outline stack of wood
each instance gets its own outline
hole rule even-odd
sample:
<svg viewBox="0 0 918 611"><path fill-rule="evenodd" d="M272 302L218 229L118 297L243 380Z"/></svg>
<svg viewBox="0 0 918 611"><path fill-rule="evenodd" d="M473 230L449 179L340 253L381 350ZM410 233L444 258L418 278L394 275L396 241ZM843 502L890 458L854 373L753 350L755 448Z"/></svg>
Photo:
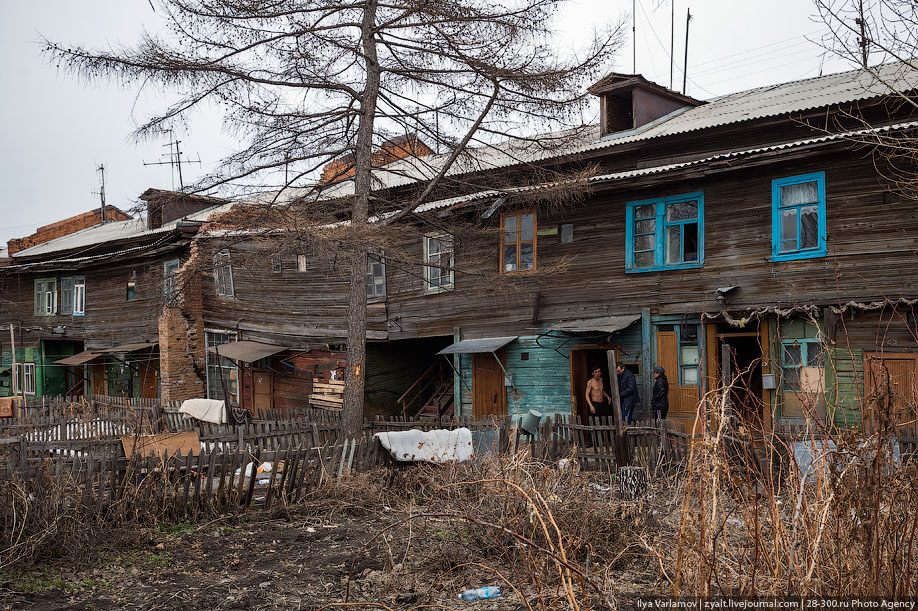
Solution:
<svg viewBox="0 0 918 611"><path fill-rule="evenodd" d="M313 378L313 393L309 397L309 402L312 407L333 410L341 410L343 403L344 381L326 380L319 378Z"/></svg>

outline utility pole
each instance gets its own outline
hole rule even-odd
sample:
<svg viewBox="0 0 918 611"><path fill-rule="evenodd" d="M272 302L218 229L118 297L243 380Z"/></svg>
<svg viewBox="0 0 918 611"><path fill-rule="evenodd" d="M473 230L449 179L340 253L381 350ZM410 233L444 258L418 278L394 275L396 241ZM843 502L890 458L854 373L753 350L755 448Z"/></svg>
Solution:
<svg viewBox="0 0 918 611"><path fill-rule="evenodd" d="M100 174L101 180L99 193L101 202L101 220L102 224L106 223L106 213L105 190L105 184L104 173L105 171L104 164L100 164L97 170Z"/></svg>
<svg viewBox="0 0 918 611"><path fill-rule="evenodd" d="M684 96L686 92L687 74L688 43L689 41L689 26L691 18L690 9L691 8L687 9L686 32L685 47L684 64L683 85L682 92Z"/></svg>
<svg viewBox="0 0 918 611"><path fill-rule="evenodd" d="M633 50L633 69L632 73L637 74L636 67L636 6L637 0L633 0L632 5L632 28Z"/></svg>
<svg viewBox="0 0 918 611"><path fill-rule="evenodd" d="M673 87L673 76L675 59L674 58L674 16L675 0L671 0L671 27L670 64L670 82L669 87L671 91Z"/></svg>
<svg viewBox="0 0 918 611"><path fill-rule="evenodd" d="M860 36L858 40L861 49L862 61L862 66L865 70L868 66L868 53L866 33L866 23L864 17L864 13L863 0L859 0L859 16L855 19L855 23L860 27Z"/></svg>
<svg viewBox="0 0 918 611"><path fill-rule="evenodd" d="M24 405L24 399L23 382L20 378L17 366L15 336L13 323L9 323L9 327L11 340L11 352L12 358L11 363L12 369L13 391L13 395L15 398L17 394L16 389L18 387L20 391L23 391L23 397L22 402Z"/></svg>

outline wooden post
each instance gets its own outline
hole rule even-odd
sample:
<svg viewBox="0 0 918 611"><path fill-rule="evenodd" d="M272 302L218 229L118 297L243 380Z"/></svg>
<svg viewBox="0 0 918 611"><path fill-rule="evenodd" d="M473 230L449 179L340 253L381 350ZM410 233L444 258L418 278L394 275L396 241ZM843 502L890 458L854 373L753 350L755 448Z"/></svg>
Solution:
<svg viewBox="0 0 918 611"><path fill-rule="evenodd" d="M653 359L654 349L654 345L652 328L651 313L649 308L643 308L641 311L641 371L642 375L641 388L642 405L636 405L635 408L641 408L645 401L648 406L652 393L653 380L652 373L652 369L655 364Z"/></svg>
<svg viewBox="0 0 918 611"><path fill-rule="evenodd" d="M620 436L624 434L621 409L621 404L618 389L618 383L616 367L615 350L607 350L607 359L609 371L610 387L610 395L612 399L612 406L613 416L616 428L616 433Z"/></svg>

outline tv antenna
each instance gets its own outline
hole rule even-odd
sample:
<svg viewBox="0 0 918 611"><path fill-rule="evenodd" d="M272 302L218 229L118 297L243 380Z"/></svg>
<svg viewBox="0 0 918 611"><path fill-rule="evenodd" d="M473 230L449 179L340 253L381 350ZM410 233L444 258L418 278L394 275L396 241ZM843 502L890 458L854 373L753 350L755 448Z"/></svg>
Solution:
<svg viewBox="0 0 918 611"><path fill-rule="evenodd" d="M100 164L96 171L100 173L100 190L97 192L93 191L92 194L100 196L101 206L100 210L101 222L103 224L107 222L106 214L105 191L105 171L104 164Z"/></svg>
<svg viewBox="0 0 918 611"><path fill-rule="evenodd" d="M143 162L145 166L160 165L167 165L171 166L172 172L172 189L175 190L175 175L178 174L179 191L183 191L184 187L182 173L182 165L195 163L201 164L200 156L196 159L183 159L184 154L180 148L181 141L176 139L172 140L173 128L164 129L162 133L167 133L169 137L169 142L162 147L170 149L165 153L160 156L168 159L164 161L154 162Z"/></svg>

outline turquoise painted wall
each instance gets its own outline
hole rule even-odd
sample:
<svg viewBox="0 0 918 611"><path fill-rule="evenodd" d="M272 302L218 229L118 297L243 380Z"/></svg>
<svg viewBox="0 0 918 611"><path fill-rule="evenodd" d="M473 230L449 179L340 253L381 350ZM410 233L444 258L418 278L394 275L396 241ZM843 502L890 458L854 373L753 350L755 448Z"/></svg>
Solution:
<svg viewBox="0 0 918 611"><path fill-rule="evenodd" d="M42 377L40 374L41 354L39 348L16 348L16 355L17 363L27 363L31 362L36 364L36 396L41 396ZM4 370L0 377L0 396L12 396L12 377L10 369L12 361L11 351L7 349L2 354L0 358L0 370Z"/></svg>
<svg viewBox="0 0 918 611"><path fill-rule="evenodd" d="M514 387L507 387L507 406L509 414L521 414L533 409L545 414L563 413L571 414L570 354L571 348L576 345L594 343L588 340L556 337L522 336L506 347L507 361L505 365L507 372L513 375ZM641 329L639 325L633 325L628 329L613 336L613 343L618 346L624 362L640 362ZM458 384L460 395L460 415L472 415L472 356L464 354L460 359L461 379ZM528 353L528 360L522 360L523 353ZM639 375L638 384L640 389L641 380Z"/></svg>

